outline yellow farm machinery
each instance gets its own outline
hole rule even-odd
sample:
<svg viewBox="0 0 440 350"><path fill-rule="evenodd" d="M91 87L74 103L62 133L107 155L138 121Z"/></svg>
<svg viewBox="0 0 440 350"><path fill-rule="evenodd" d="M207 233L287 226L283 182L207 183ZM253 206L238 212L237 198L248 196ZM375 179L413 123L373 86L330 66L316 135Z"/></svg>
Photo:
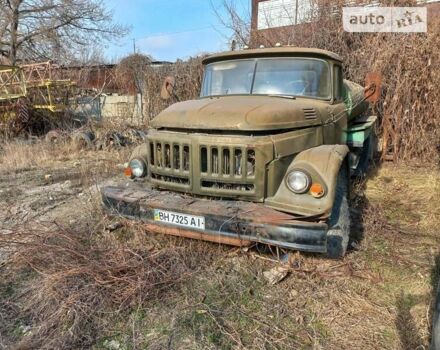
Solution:
<svg viewBox="0 0 440 350"><path fill-rule="evenodd" d="M62 71L59 66L55 65L50 62L36 63L19 66L12 66L0 65L0 135L9 136L13 136L19 133L23 130L30 124L34 123L36 119L50 120L55 121L65 115L70 99L74 95L75 83L68 79L61 79Z"/></svg>

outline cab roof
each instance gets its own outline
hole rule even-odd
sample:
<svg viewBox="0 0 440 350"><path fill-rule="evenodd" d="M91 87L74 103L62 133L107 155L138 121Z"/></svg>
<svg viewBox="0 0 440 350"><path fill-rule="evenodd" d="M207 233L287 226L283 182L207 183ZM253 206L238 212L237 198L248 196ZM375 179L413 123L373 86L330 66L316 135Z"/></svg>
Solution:
<svg viewBox="0 0 440 350"><path fill-rule="evenodd" d="M342 62L342 57L330 51L313 48L303 48L286 46L286 47L263 48L257 49L249 49L223 52L212 55L205 58L202 63L207 64L215 62L233 59L248 58L271 57L312 57L336 60Z"/></svg>

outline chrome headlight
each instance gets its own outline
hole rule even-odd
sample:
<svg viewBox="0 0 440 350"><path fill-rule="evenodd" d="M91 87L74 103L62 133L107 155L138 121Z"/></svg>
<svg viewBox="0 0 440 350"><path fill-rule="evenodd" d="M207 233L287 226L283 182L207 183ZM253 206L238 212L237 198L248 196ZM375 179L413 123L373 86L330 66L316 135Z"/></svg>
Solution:
<svg viewBox="0 0 440 350"><path fill-rule="evenodd" d="M309 190L311 183L311 178L309 174L301 170L294 170L289 173L288 174L286 178L286 183L289 189L293 192L297 194L301 194L306 192Z"/></svg>
<svg viewBox="0 0 440 350"><path fill-rule="evenodd" d="M136 159L132 159L129 164L129 169L130 167L133 176L136 177L141 177L145 176L146 172L146 166L144 162L142 160L138 159L134 158Z"/></svg>

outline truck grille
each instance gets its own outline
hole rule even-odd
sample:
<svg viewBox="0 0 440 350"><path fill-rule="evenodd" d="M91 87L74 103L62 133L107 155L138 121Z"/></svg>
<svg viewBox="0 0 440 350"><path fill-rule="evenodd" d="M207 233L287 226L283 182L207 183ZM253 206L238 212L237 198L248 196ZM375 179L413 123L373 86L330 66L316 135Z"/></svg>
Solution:
<svg viewBox="0 0 440 350"><path fill-rule="evenodd" d="M205 140L202 136L193 138L177 133L170 134L157 132L149 134L147 139L148 155L148 175L152 184L163 188L191 193L204 196L224 197L242 196L249 197L260 196L264 189L257 186L257 180L264 176L264 172L257 167L260 161L258 150L252 145L228 144L220 137L218 143Z"/></svg>
<svg viewBox="0 0 440 350"><path fill-rule="evenodd" d="M224 146L200 146L200 161L201 187L207 189L215 189L229 191L241 191L249 192L254 191L254 186L253 181L255 177L255 150L242 147Z"/></svg>
<svg viewBox="0 0 440 350"><path fill-rule="evenodd" d="M186 144L170 143L162 141L149 141L149 166L151 173L151 178L159 182L173 183L188 186L190 183L190 175L191 161L190 146Z"/></svg>

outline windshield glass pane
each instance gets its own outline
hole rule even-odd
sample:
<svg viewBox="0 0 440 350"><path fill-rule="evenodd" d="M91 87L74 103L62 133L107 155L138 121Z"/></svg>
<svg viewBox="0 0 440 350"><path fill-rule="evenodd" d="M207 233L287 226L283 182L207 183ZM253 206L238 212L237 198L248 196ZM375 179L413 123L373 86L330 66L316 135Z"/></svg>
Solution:
<svg viewBox="0 0 440 350"><path fill-rule="evenodd" d="M229 94L250 94L255 65L255 60L238 60L236 61L228 61L211 64L206 67L202 89L202 96L228 95Z"/></svg>
<svg viewBox="0 0 440 350"><path fill-rule="evenodd" d="M322 61L310 59L263 59L258 61L252 94L259 94L290 95L324 98L329 98L330 96L328 65Z"/></svg>
<svg viewBox="0 0 440 350"><path fill-rule="evenodd" d="M301 96L330 99L330 77L328 65L325 61L314 59L288 58L276 58L264 59L252 60L240 60L220 62L207 65L204 77L201 96L210 96L234 94L252 94ZM254 80L253 87L251 81Z"/></svg>

